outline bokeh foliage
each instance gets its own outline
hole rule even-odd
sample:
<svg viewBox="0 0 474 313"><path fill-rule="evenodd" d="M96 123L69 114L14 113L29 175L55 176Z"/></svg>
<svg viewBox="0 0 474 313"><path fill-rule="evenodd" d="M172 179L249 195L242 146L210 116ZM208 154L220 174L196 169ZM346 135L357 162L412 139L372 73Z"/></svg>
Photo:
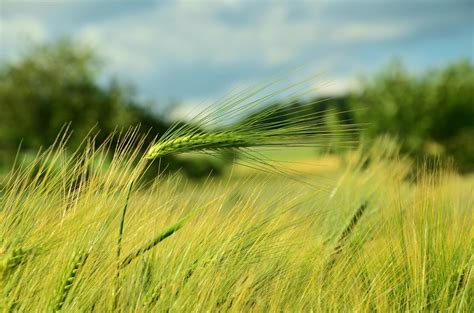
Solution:
<svg viewBox="0 0 474 313"><path fill-rule="evenodd" d="M33 46L18 61L2 65L0 69L0 136L0 149L6 151L16 150L21 142L24 149L36 149L41 146L45 147L50 146L66 123L70 123L71 135L69 143L76 147L94 127L98 134L96 138L98 142L104 141L114 130L141 123L143 129L154 128L154 132L163 132L167 127L166 123L155 117L136 101L132 88L113 80L105 81L101 78L102 61L91 49L74 44L67 40L62 40L50 45Z"/></svg>
<svg viewBox="0 0 474 313"><path fill-rule="evenodd" d="M53 43L31 47L15 61L0 65L0 166L7 164L13 159L20 144L23 151L35 151L40 147L49 147L63 128L68 122L71 135L68 146L77 147L93 129L97 143L101 143L114 131L140 125L143 133L150 132L150 141L158 134L163 134L170 125L147 109L147 105L137 100L132 87L119 82L115 79L105 79L102 71L104 63L93 50L65 39ZM298 112L305 114L322 113L314 118L315 126L325 125L331 129L355 123L363 126L365 137L372 139L387 134L397 138L401 144L402 151L417 158L434 157L453 157L459 170L467 172L474 170L474 145L470 144L474 136L474 65L469 60L461 60L442 68L434 69L418 75L413 74L395 60L379 72L361 79L361 87L358 92L328 99L295 100L294 104L288 105L266 117L261 123L281 122ZM208 173L208 169L218 173L220 169L214 165L207 166L203 169L191 161L165 160L169 169L180 168L194 176L201 176L201 172ZM331 152L338 152L335 143L328 143Z"/></svg>
<svg viewBox="0 0 474 313"><path fill-rule="evenodd" d="M23 157L32 157L40 147L47 148L56 140L61 132L69 135L68 146L72 151L80 146L86 137L94 139L97 147L112 135L134 128L143 135L148 134L139 148L145 153L148 146L158 136L162 134L170 127L170 123L150 110L151 105L138 100L132 86L119 82L114 78L106 79L103 72L104 62L92 49L67 39L63 39L51 44L33 45L18 60L0 65L0 168L7 169L13 161L19 146ZM150 179L162 170L176 171L181 170L191 177L198 177L220 172L223 164L215 162L189 159L183 160L172 157L167 157L150 166ZM113 140L118 140L116 135Z"/></svg>
<svg viewBox="0 0 474 313"><path fill-rule="evenodd" d="M433 69L419 75L410 74L399 61L393 61L381 71L373 76L361 79L361 89L351 97L351 106L355 108L356 120L361 123L367 123L364 134L370 138L374 138L382 134L388 134L396 137L400 140L403 151L417 157L435 156L440 157L452 157L460 171L472 171L474 167L474 150L472 142L474 135L474 66L469 60L461 60L442 68Z"/></svg>

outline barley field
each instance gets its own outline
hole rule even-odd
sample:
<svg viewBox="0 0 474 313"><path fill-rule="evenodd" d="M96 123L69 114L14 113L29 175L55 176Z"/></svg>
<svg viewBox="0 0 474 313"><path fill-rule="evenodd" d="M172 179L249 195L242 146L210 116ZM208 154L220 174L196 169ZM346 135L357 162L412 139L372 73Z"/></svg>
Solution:
<svg viewBox="0 0 474 313"><path fill-rule="evenodd" d="M437 312L474 313L474 0L398 1L236 0L120 1L100 0L0 0L0 313L215 313Z"/></svg>
<svg viewBox="0 0 474 313"><path fill-rule="evenodd" d="M440 165L435 168L412 163L399 155L393 145L382 140L367 148L354 149L344 154L306 157L285 163L282 167L296 170L281 172L259 170L236 164L221 177L197 182L189 180L179 174L162 174L152 181L140 179L148 164L141 154L125 142L117 146L110 161L103 157L111 149L108 145L71 154L60 146L41 153L31 162L16 165L3 179L0 202L0 246L1 308L6 312L217 312L315 312L418 311L472 312L474 307L473 262L474 208L473 177L457 175L446 166Z"/></svg>

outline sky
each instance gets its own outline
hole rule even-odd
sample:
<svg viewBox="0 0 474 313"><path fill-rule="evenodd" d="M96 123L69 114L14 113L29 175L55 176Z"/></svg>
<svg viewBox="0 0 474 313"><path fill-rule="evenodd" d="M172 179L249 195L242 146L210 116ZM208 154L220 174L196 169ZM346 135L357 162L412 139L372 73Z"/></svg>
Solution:
<svg viewBox="0 0 474 313"><path fill-rule="evenodd" d="M236 88L270 80L278 75L302 68L317 75L321 82L318 92L325 95L337 95L355 87L359 74L376 72L396 56L411 71L418 72L463 58L474 60L474 1L449 0L443 1L390 0L356 1L309 1L297 0L287 1L213 0L193 1L47 0L0 0L0 62L7 62L19 57L28 43L45 43L66 36L91 46L107 61L106 76L115 76L135 86L139 97L160 104L178 102L184 107L196 106Z"/></svg>

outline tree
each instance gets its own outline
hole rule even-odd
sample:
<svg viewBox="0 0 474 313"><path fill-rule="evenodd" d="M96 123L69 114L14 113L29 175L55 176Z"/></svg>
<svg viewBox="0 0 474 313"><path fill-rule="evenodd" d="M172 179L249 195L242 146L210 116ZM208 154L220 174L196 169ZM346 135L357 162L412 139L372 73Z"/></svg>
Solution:
<svg viewBox="0 0 474 313"><path fill-rule="evenodd" d="M24 149L35 149L41 146L48 146L53 142L63 126L69 122L72 133L69 143L77 146L93 128L98 132L97 140L102 141L118 127L128 127L144 121L146 127L156 127L155 132L162 132L167 125L147 112L143 107L134 102L132 90L112 80L107 83L99 83L101 76L101 62L91 49L76 45L68 40L61 40L53 44L32 47L19 61L2 65L0 69L0 136L0 150L9 151L16 150L21 142Z"/></svg>
<svg viewBox="0 0 474 313"><path fill-rule="evenodd" d="M351 106L356 109L357 122L368 124L365 135L372 138L382 134L387 134L398 137L402 144L402 150L415 156L435 155L453 157L460 169L464 171L474 171L474 152L470 141L474 134L474 65L467 60L460 60L441 69L434 69L416 77L408 73L398 61L393 62L372 78L362 80L362 89L351 97Z"/></svg>
<svg viewBox="0 0 474 313"><path fill-rule="evenodd" d="M13 159L20 144L23 151L35 151L40 147L48 147L53 144L64 125L69 125L70 137L67 143L69 147L76 148L92 132L97 143L101 143L115 131L139 126L143 136L148 134L141 148L143 153L153 139L166 131L170 125L150 112L146 107L135 100L133 89L129 86L125 86L114 80L102 83L102 62L92 50L86 47L77 45L72 41L64 39L52 44L33 46L18 61L1 65L0 70L0 166L9 164ZM222 164L197 164L201 161L180 160L170 156L150 165L146 176L153 179L160 170L181 170L188 175L195 177L211 173L219 173Z"/></svg>

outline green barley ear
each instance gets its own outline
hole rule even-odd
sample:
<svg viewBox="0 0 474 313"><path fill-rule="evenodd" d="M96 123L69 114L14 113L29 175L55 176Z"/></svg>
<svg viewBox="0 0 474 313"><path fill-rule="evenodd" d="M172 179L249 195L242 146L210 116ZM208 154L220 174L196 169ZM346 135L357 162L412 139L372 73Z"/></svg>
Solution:
<svg viewBox="0 0 474 313"><path fill-rule="evenodd" d="M27 255L27 251L21 248L14 248L10 253L3 257L0 261L0 274L2 275L2 279L5 280L10 274L14 272L17 267L25 261Z"/></svg>
<svg viewBox="0 0 474 313"><path fill-rule="evenodd" d="M236 148L249 147L256 144L250 140L249 136L245 136L242 134L236 134L224 132L219 133L209 133L186 135L160 142L153 146L151 148L145 156L146 159L153 159L172 154L189 152L193 151L214 150L229 148Z"/></svg>
<svg viewBox="0 0 474 313"><path fill-rule="evenodd" d="M56 312L61 311L72 288L77 279L78 274L81 269L84 265L89 255L88 253L79 253L74 259L71 269L61 285L55 301L53 307L53 311Z"/></svg>
<svg viewBox="0 0 474 313"><path fill-rule="evenodd" d="M148 307L152 306L154 304L158 301L159 301L162 295L162 291L164 287L164 284L160 284L154 288L153 289L151 293L146 298L143 304L143 306Z"/></svg>
<svg viewBox="0 0 474 313"><path fill-rule="evenodd" d="M17 271L21 265L25 263L27 259L28 255L30 251L22 248L15 248L9 253L4 256L0 259L0 279L3 296L0 302L0 310L7 312L12 312L18 304L18 297L14 291L15 287L17 286L22 275L22 271Z"/></svg>
<svg viewBox="0 0 474 313"><path fill-rule="evenodd" d="M231 96L205 109L187 124L177 123L170 128L149 150L145 156L146 159L154 159L169 155L191 152L199 152L204 153L227 149L247 153L256 147L267 147L284 149L289 147L318 146L323 146L334 139L342 145L354 143L357 128L352 125L348 126L342 126L337 129L329 129L325 125L324 119L327 112L317 110L316 102L311 102L304 104L294 104L309 92L310 87L305 85L309 82L302 81L293 85L274 88L274 84L258 87L253 90L247 90L236 96ZM255 153L251 158L255 159Z"/></svg>

